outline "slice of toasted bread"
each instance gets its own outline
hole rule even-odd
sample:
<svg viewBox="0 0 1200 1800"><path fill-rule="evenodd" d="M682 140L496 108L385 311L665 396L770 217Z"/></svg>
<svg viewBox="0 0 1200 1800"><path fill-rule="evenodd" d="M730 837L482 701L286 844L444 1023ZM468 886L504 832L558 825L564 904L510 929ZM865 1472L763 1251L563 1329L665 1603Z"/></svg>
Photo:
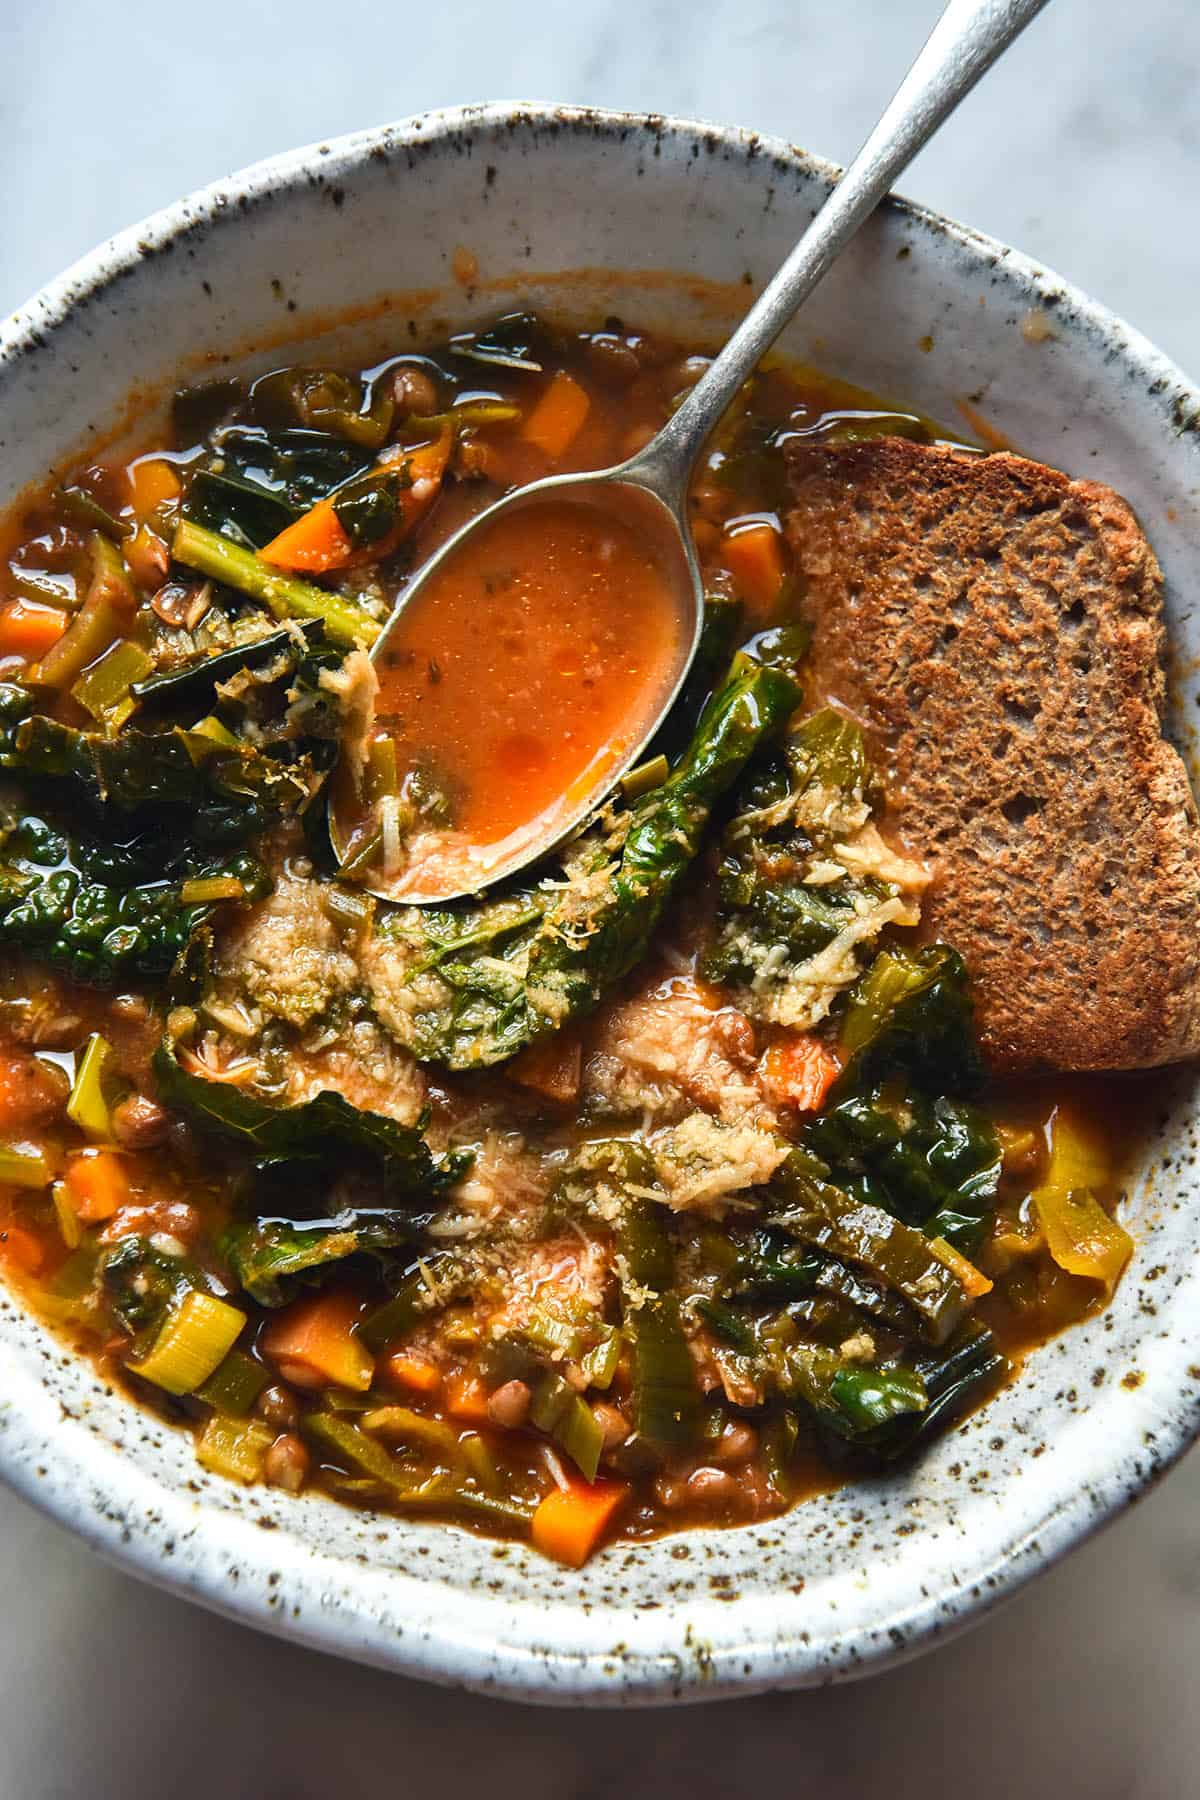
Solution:
<svg viewBox="0 0 1200 1800"><path fill-rule="evenodd" d="M980 455L892 438L838 448L791 444L788 455L794 502L785 524L815 627L813 678L816 689L878 732L890 762L891 820L906 845L936 872L925 906L925 929L959 948L973 974L983 1046L997 1072L1149 1067L1200 1053L1200 827L1182 761L1161 735L1165 693L1160 569L1127 504L1115 492L1010 454Z"/></svg>

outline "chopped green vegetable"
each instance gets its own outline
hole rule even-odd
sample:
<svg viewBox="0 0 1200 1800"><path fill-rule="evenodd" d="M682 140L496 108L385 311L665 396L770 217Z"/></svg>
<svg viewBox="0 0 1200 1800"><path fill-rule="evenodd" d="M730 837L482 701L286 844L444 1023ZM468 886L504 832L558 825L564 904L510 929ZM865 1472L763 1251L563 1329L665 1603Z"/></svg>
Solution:
<svg viewBox="0 0 1200 1800"><path fill-rule="evenodd" d="M0 1145L0 1183L27 1189L44 1189L50 1184L55 1172L54 1161L45 1149L29 1145Z"/></svg>
<svg viewBox="0 0 1200 1800"><path fill-rule="evenodd" d="M133 712L135 703L131 695L132 686L147 674L153 666L152 660L140 646L127 639L119 639L110 646L98 660L89 666L71 688L72 697L94 718L111 730L116 729Z"/></svg>
<svg viewBox="0 0 1200 1800"><path fill-rule="evenodd" d="M278 619L321 620L331 642L350 648L372 645L382 627L357 603L341 595L281 573L250 550L185 518L178 525L171 549L174 558L210 578L227 583L262 603Z"/></svg>
<svg viewBox="0 0 1200 1800"><path fill-rule="evenodd" d="M274 1441L275 1433L259 1420L246 1420L214 1414L207 1422L196 1443L197 1461L210 1472L246 1484L254 1484L262 1479L266 1453Z"/></svg>
<svg viewBox="0 0 1200 1800"><path fill-rule="evenodd" d="M108 1142L111 1138L111 1120L109 1106L104 1091L104 1074L112 1055L112 1048L101 1033L92 1033L88 1040L83 1054L78 1063L67 1103L67 1115L89 1139L99 1142Z"/></svg>
<svg viewBox="0 0 1200 1800"><path fill-rule="evenodd" d="M232 1349L209 1378L195 1390L197 1398L209 1405L218 1413L227 1417L242 1417L248 1414L270 1379L267 1369L244 1352Z"/></svg>
<svg viewBox="0 0 1200 1800"><path fill-rule="evenodd" d="M847 1058L832 1095L834 1100L901 1071L936 1091L953 1094L970 1093L983 1079L983 1068L973 1029L973 1017L965 966L956 951L941 943L911 949L893 945L879 954L850 996L842 1025L841 1046Z"/></svg>
<svg viewBox="0 0 1200 1800"><path fill-rule="evenodd" d="M551 1438L575 1464L588 1482L595 1481L603 1444L603 1430L589 1406L562 1377L548 1371L542 1378L534 1392L530 1413L532 1423Z"/></svg>
<svg viewBox="0 0 1200 1800"><path fill-rule="evenodd" d="M909 1303L921 1320L923 1334L936 1344L943 1343L968 1311L969 1300L959 1280L933 1253L925 1236L879 1207L855 1199L828 1183L826 1166L799 1148L791 1153L774 1176L771 1189L777 1205L771 1221L802 1241L847 1262L860 1264Z"/></svg>
<svg viewBox="0 0 1200 1800"><path fill-rule="evenodd" d="M570 854L566 880L453 911L407 908L388 915L380 932L393 945L407 981L419 984L423 1003L417 1012L381 1005L381 1014L420 1059L466 1070L503 1062L529 1042L595 1007L603 993L639 961L667 904L698 851L711 810L755 749L793 711L799 692L789 677L751 664L725 683L704 713L691 746L668 780L641 799L607 838L595 832L579 841Z"/></svg>
<svg viewBox="0 0 1200 1800"><path fill-rule="evenodd" d="M211 1377L224 1360L246 1323L246 1314L213 1295L194 1289L186 1292L176 1308L167 1316L148 1355L128 1365L135 1374L176 1396L193 1392Z"/></svg>

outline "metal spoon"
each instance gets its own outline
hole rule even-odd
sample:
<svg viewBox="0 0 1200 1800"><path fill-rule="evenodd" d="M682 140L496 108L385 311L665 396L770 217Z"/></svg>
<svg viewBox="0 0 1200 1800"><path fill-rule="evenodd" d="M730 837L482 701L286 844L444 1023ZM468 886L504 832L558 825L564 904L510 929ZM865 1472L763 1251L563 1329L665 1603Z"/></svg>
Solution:
<svg viewBox="0 0 1200 1800"><path fill-rule="evenodd" d="M543 857L572 830L635 763L669 711L685 679L699 641L703 602L702 580L687 513L687 492L695 460L729 404L788 322L891 187L896 178L1003 51L1046 4L1046 0L951 0L887 109L802 237L732 336L667 423L643 449L623 463L600 471L543 478L502 498L460 528L425 563L405 591L371 652L373 662L385 655L392 630L428 580L501 513L536 505L549 497L574 500L635 524L662 574L676 589L683 612L685 654L660 709L644 734L570 817L555 817L550 836L525 841L516 855L479 874L468 886L432 894L404 893L404 899L423 905L473 894ZM346 844L331 804L329 832L339 861L344 860ZM396 897L396 886L362 884L385 899Z"/></svg>

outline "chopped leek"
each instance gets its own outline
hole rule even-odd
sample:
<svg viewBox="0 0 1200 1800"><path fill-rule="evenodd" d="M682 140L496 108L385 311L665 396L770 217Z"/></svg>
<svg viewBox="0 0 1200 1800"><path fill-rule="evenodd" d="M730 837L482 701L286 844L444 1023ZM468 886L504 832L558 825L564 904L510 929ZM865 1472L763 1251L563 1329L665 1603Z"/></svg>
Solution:
<svg viewBox="0 0 1200 1800"><path fill-rule="evenodd" d="M71 687L72 697L98 721L115 729L133 712L135 703L129 693L132 685L146 676L153 667L152 660L140 646L128 639L118 639L94 662L89 665Z"/></svg>
<svg viewBox="0 0 1200 1800"><path fill-rule="evenodd" d="M644 794L662 785L670 773L670 765L665 755L658 755L628 772L621 780L620 785L623 797L628 801L639 798Z"/></svg>
<svg viewBox="0 0 1200 1800"><path fill-rule="evenodd" d="M274 1442L275 1434L270 1427L257 1420L245 1421L215 1414L208 1421L197 1442L196 1451L197 1460L210 1472L248 1484L261 1481L266 1453Z"/></svg>
<svg viewBox="0 0 1200 1800"><path fill-rule="evenodd" d="M240 1350L231 1350L209 1378L195 1390L197 1398L213 1407L214 1411L229 1417L242 1417L248 1414L270 1379L268 1371L251 1357Z"/></svg>
<svg viewBox="0 0 1200 1800"><path fill-rule="evenodd" d="M193 1392L206 1382L222 1364L246 1321L246 1315L226 1302L196 1289L190 1289L164 1322L148 1355L142 1361L128 1365L135 1374L177 1396Z"/></svg>
<svg viewBox="0 0 1200 1800"><path fill-rule="evenodd" d="M399 791L398 762L395 740L388 736L374 738L368 750L365 775L365 797L368 804L373 806L385 797L398 795Z"/></svg>
<svg viewBox="0 0 1200 1800"><path fill-rule="evenodd" d="M57 689L66 688L120 636L122 618L130 615L136 598L122 555L108 539L97 532L91 541L92 573L85 600L70 626L44 656L29 678L37 684Z"/></svg>
<svg viewBox="0 0 1200 1800"><path fill-rule="evenodd" d="M589 1406L561 1376L547 1372L534 1393L530 1413L531 1422L550 1437L571 1458L589 1483L595 1479L603 1446L603 1430Z"/></svg>
<svg viewBox="0 0 1200 1800"><path fill-rule="evenodd" d="M62 1181L55 1181L52 1187L51 1194L60 1235L67 1250L75 1250L82 1240L82 1228L66 1183Z"/></svg>
<svg viewBox="0 0 1200 1800"><path fill-rule="evenodd" d="M77 1067L66 1107L67 1115L87 1137L95 1141L108 1142L112 1137L110 1110L104 1091L104 1072L111 1054L111 1047L101 1033L93 1033L89 1038Z"/></svg>
<svg viewBox="0 0 1200 1800"><path fill-rule="evenodd" d="M450 1426L440 1421L428 1418L405 1406L389 1405L375 1408L363 1413L360 1421L363 1431L379 1434L387 1439L411 1443L453 1463L461 1460L458 1433Z"/></svg>
<svg viewBox="0 0 1200 1800"><path fill-rule="evenodd" d="M609 1328L600 1342L585 1352L579 1363L589 1387L607 1389L615 1377L619 1364L624 1341L621 1332L614 1328Z"/></svg>
<svg viewBox="0 0 1200 1800"><path fill-rule="evenodd" d="M31 1189L44 1189L51 1181L54 1171L51 1161L45 1150L28 1144L0 1146L0 1183Z"/></svg>
<svg viewBox="0 0 1200 1800"><path fill-rule="evenodd" d="M1091 1192L1086 1189L1062 1190L1047 1186L1034 1191L1033 1201L1046 1238L1047 1247L1055 1263L1067 1273L1097 1281L1110 1293L1133 1251L1132 1239L1120 1224L1107 1214Z"/></svg>

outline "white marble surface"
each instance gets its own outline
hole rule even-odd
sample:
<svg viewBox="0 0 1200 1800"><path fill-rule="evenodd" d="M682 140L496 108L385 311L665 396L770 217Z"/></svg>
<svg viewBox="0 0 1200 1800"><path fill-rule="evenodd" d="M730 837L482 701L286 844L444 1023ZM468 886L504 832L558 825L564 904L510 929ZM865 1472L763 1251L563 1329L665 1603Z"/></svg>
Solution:
<svg viewBox="0 0 1200 1800"><path fill-rule="evenodd" d="M386 1793L596 1796L614 1791L698 1800L768 1789L846 1800L922 1800L952 1782L980 1800L1078 1795L1093 1800L1181 1800L1200 1791L1200 1710L1192 1699L1200 1642L1200 1463L1195 1457L1128 1517L972 1634L906 1668L847 1689L622 1718L551 1714L433 1691L269 1641L131 1582L11 1497L0 1492L0 1800L316 1799ZM848 156L936 8L936 0L711 0L701 9L677 1L447 0L434 9L394 1L212 0L194 8L131 0L102 10L93 0L0 1L0 309L13 306L94 241L186 190L276 149L456 100L533 97L700 114L772 130L833 157ZM1200 154L1200 13L1192 0L1058 0L907 176L906 192L1020 245L1104 298L1194 372L1200 365L1200 236L1195 227Z"/></svg>

